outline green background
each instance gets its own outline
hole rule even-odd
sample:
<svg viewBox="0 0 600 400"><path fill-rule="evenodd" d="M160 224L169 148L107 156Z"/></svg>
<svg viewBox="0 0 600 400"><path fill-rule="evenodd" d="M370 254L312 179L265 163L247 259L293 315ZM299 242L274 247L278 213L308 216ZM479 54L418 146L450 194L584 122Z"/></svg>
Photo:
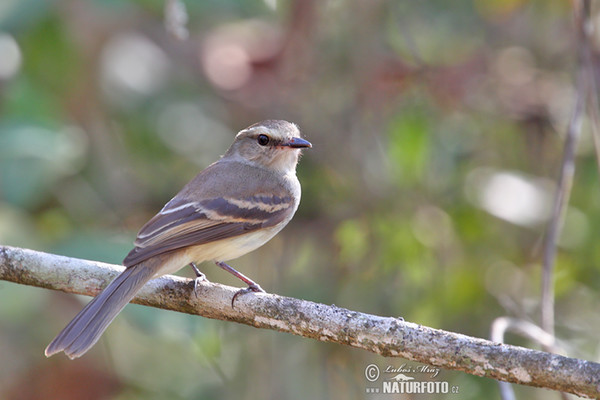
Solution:
<svg viewBox="0 0 600 400"><path fill-rule="evenodd" d="M412 322L487 339L493 319L506 315L539 322L541 244L561 157L563 138L574 101L575 33L571 2L561 1L269 1L188 1L190 39L180 42L164 32L163 1L3 0L0 7L0 86L0 243L119 264L130 249L138 229L193 176L225 151L238 130L263 119L286 119L297 123L314 148L305 152L297 171L304 191L300 208L289 226L264 247L231 263L271 292L384 316L400 316ZM367 399L366 365L401 367L406 361L275 332L131 305L117 318L94 349L75 362L61 355L45 359L43 348L89 299L0 281L0 399L190 399ZM556 331L568 355L593 360L598 358L600 259L596 225L600 219L600 194L596 162L588 121L584 120L572 196L556 263ZM444 370L434 379L459 386L459 399L499 399L496 381ZM200 267L210 280L240 287L240 283L211 264ZM519 398L549 398L550 392L517 386ZM506 341L535 349L540 346L509 333ZM446 398L438 395L413 398Z"/></svg>

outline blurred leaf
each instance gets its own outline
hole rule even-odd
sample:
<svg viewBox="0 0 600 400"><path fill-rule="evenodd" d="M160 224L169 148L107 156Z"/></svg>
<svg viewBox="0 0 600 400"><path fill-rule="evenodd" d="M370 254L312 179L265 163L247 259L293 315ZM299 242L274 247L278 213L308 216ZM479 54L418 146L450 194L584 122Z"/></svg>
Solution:
<svg viewBox="0 0 600 400"><path fill-rule="evenodd" d="M0 30L12 31L14 32L22 30L35 22L39 18L47 13L52 2L44 0L3 0L0 4Z"/></svg>
<svg viewBox="0 0 600 400"><path fill-rule="evenodd" d="M125 237L117 236L112 232L103 232L98 229L93 231L74 231L72 235L57 243L53 247L51 251L55 253L72 257L94 260L120 265L132 247L131 239Z"/></svg>
<svg viewBox="0 0 600 400"><path fill-rule="evenodd" d="M430 146L429 126L425 116L417 111L409 111L393 119L388 127L389 143L388 154L393 166L395 167L394 171L400 179L409 183L415 183L422 179L426 171L429 156Z"/></svg>
<svg viewBox="0 0 600 400"><path fill-rule="evenodd" d="M48 15L25 34L19 42L23 53L23 70L36 84L50 91L56 96L65 96L79 79L81 60L77 51L77 47L72 45L71 39L65 31L66 28L55 15Z"/></svg>
<svg viewBox="0 0 600 400"><path fill-rule="evenodd" d="M17 122L0 125L0 190L5 200L24 207L34 207L44 202L51 194L58 180L68 175L73 174L81 167L81 160L85 152L86 147L82 136L73 130L58 131Z"/></svg>
<svg viewBox="0 0 600 400"><path fill-rule="evenodd" d="M40 239L37 234L34 223L30 214L19 208L11 206L5 203L0 202L0 243L7 245L26 247L35 247L39 245Z"/></svg>
<svg viewBox="0 0 600 400"><path fill-rule="evenodd" d="M337 242L340 247L340 261L343 263L355 263L360 262L368 250L370 244L368 236L368 231L366 225L357 220L346 220L339 225L335 233L335 237Z"/></svg>
<svg viewBox="0 0 600 400"><path fill-rule="evenodd" d="M30 124L37 122L41 124L54 125L58 124L58 116L60 113L60 105L56 103L56 98L47 90L31 81L28 77L22 75L9 84L4 98L3 111L6 119L26 122Z"/></svg>

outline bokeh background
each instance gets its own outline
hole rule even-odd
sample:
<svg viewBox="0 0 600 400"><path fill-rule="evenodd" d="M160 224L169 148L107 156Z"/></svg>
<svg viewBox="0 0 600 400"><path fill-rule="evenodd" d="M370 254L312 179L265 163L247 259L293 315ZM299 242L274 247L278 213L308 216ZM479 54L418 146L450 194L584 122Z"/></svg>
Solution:
<svg viewBox="0 0 600 400"><path fill-rule="evenodd" d="M189 39L179 40L165 30L163 0L1 0L0 5L0 243L119 264L130 249L137 230L191 178L225 151L237 131L261 119L286 119L297 123L314 146L302 159L297 172L303 187L303 201L292 223L268 245L232 263L271 292L385 316L399 316L416 323L486 338L494 318L506 315L539 322L541 241L549 216L567 122L573 108L576 43L572 2L555 0L366 1L266 0L187 1ZM364 369L373 362L382 368L412 363L280 333L131 305L118 317L92 351L78 361L43 357L44 347L89 299L0 281L0 399L142 399L366 399ZM598 360L600 257L596 226L600 220L600 186L588 121L584 120L572 197L560 242L556 268L557 336L569 355ZM460 386L460 399L499 399L496 381L444 370L436 379ZM201 267L210 280L240 286L238 282L209 263ZM516 387L519 398L557 398L549 391ZM508 342L534 348L539 345L509 334Z"/></svg>

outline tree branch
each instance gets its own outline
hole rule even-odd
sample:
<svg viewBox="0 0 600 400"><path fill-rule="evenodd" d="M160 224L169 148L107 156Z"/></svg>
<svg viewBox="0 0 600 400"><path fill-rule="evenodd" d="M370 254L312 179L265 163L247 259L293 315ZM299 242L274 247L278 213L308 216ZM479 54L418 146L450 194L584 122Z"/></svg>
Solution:
<svg viewBox="0 0 600 400"><path fill-rule="evenodd" d="M591 62L588 35L591 5L590 0L583 0L578 21L578 42L580 65L577 78L577 88L574 108L567 129L563 152L563 157L555 194L553 210L544 240L544 247L542 265L541 321L541 327L547 332L554 336L554 267L556 255L556 247L562 228L564 217L569 201L575 169L575 156L577 144L580 135L584 111L586 107L586 101L590 83L587 78L586 67ZM546 351L552 349L544 346Z"/></svg>
<svg viewBox="0 0 600 400"><path fill-rule="evenodd" d="M260 293L238 297L232 309L231 299L237 288L202 281L198 286L197 296L193 295L193 280L174 276L165 276L151 281L137 294L134 303L217 319L236 322L260 328L272 329L322 341L342 344L362 349L388 357L400 357L451 370L456 370L504 381L568 392L593 399L600 394L600 364L596 363L494 342L426 327L391 317L382 317L298 299ZM0 245L0 279L12 282L85 295L96 295L121 271L123 267Z"/></svg>

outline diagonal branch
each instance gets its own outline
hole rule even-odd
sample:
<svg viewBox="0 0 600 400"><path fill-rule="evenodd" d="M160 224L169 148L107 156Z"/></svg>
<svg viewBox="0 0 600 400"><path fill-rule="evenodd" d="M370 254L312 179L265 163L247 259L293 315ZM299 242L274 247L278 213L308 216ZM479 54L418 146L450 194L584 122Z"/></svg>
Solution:
<svg viewBox="0 0 600 400"><path fill-rule="evenodd" d="M262 293L238 297L235 308L231 308L231 298L238 289L213 283L199 283L197 298L193 293L193 281L182 277L166 276L150 281L132 302L155 307L217 319L236 322L260 328L276 330L322 341L342 344L362 349L388 357L400 357L451 370L456 370L504 381L568 392L592 398L600 395L600 364L510 345L505 345L459 334L426 327L391 317L381 317L303 300ZM95 295L123 269L119 266L60 256L19 248L0 246L0 279L17 283L80 294Z"/></svg>

